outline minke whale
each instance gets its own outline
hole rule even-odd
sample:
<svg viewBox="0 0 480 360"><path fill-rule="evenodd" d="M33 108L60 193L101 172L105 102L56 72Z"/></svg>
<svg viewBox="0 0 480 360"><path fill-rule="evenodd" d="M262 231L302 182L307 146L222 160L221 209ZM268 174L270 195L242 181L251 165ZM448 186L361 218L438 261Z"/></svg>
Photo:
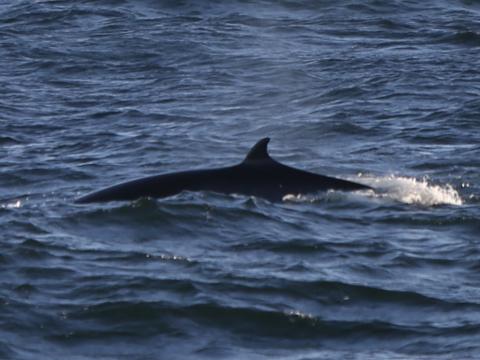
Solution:
<svg viewBox="0 0 480 360"><path fill-rule="evenodd" d="M169 173L137 179L116 185L91 193L79 198L75 202L80 204L97 202L120 201L130 201L145 197L158 198L164 198L178 194L183 191L208 191L227 194L238 194L263 198L273 202L282 201L286 195L302 195L330 190L351 191L372 189L371 187L358 183L313 173L287 166L271 158L267 148L270 138L263 138L254 145L241 163L231 166L219 168L193 170Z"/></svg>

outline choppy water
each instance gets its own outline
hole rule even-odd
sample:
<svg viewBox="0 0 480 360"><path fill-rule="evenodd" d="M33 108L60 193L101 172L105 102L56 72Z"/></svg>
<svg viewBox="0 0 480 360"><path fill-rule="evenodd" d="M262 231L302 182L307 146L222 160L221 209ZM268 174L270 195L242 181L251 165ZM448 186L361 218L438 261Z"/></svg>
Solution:
<svg viewBox="0 0 480 360"><path fill-rule="evenodd" d="M102 0L96 1L0 1L0 359L476 359L480 349L480 4L475 1L159 1ZM371 184L379 190L374 194L331 193L289 198L277 205L260 199L205 193L185 193L170 199L83 206L71 203L77 196L124 180L170 171L232 164L241 160L251 145L264 136L271 136L271 156L291 166Z"/></svg>

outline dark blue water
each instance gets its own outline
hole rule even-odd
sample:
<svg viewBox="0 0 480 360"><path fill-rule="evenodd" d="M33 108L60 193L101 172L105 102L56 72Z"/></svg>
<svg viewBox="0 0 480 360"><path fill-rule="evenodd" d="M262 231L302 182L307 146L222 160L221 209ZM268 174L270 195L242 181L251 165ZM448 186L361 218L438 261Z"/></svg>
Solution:
<svg viewBox="0 0 480 360"><path fill-rule="evenodd" d="M86 0L82 1L0 1L0 359L479 359L480 337L480 4L475 1L176 1ZM232 194L186 193L164 200L143 199L135 202L82 205L72 204L75 197L121 181L170 171L229 165L240 161L258 139L271 136L270 155L287 165L369 184L379 189L374 193L329 193L287 198L281 204Z"/></svg>

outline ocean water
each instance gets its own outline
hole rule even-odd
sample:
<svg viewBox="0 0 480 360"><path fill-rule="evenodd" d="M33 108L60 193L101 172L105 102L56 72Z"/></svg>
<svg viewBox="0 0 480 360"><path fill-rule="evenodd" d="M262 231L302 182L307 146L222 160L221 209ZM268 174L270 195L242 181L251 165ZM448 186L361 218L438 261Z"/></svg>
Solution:
<svg viewBox="0 0 480 360"><path fill-rule="evenodd" d="M476 1L279 0L173 1L126 0L31 1L0 0L0 359L394 359L480 359L480 4ZM271 137L270 152L273 158L294 167L369 184L376 192L352 193L332 192L287 197L280 203L232 194L183 193L169 199L82 205L72 203L78 196L125 180L172 171L229 165L240 161L257 139Z"/></svg>

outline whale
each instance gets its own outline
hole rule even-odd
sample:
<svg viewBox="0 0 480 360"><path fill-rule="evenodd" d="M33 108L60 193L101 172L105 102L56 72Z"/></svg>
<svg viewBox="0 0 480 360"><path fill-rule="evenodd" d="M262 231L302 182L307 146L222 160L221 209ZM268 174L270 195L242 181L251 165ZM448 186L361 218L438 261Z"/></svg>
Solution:
<svg viewBox="0 0 480 360"><path fill-rule="evenodd" d="M185 191L196 192L202 191L226 194L235 194L262 198L275 203L284 200L287 195L304 195L332 190L345 191L374 190L370 186L350 181L318 174L295 168L282 164L271 157L268 152L269 137L260 140L252 147L243 161L232 166L217 168L192 170L168 173L136 179L115 185L83 196L74 201L80 204L99 202L122 201L131 201L143 198L166 198Z"/></svg>

